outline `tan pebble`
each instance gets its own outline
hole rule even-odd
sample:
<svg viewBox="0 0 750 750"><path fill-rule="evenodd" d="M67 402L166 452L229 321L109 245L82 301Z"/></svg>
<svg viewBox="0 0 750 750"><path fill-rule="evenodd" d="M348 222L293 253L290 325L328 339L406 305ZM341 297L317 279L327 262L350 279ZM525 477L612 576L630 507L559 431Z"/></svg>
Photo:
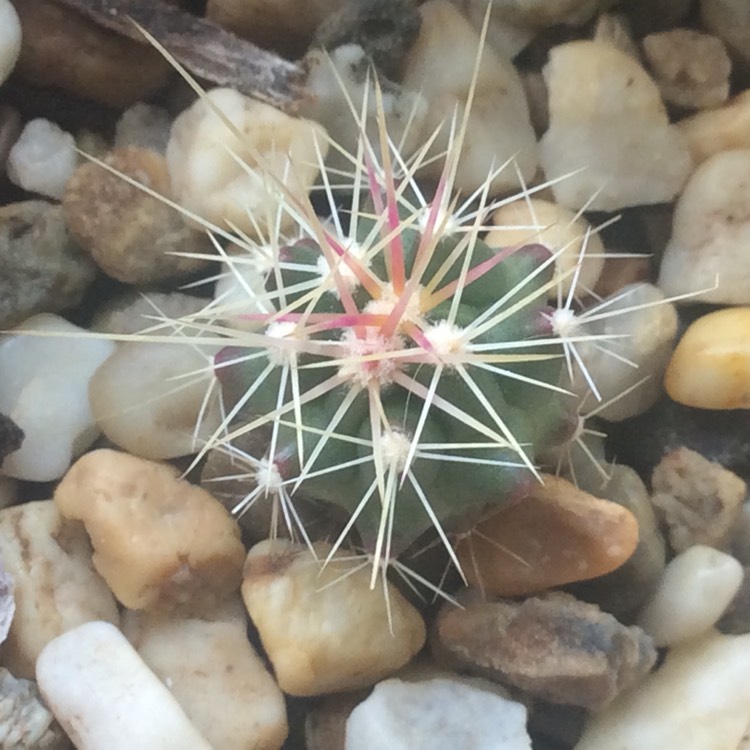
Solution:
<svg viewBox="0 0 750 750"><path fill-rule="evenodd" d="M280 203L294 202L294 196L306 195L315 181L328 149L326 130L316 122L290 116L273 107L227 88L210 90L173 121L166 157L175 198L186 210L223 227L227 223L255 238L268 238L270 233L282 233L295 227L293 212L279 210Z"/></svg>
<svg viewBox="0 0 750 750"><path fill-rule="evenodd" d="M351 690L371 685L408 663L424 644L427 631L421 616L390 583L388 589L390 610L386 603L382 582L370 588L371 569L367 566L351 572L360 562L335 558L324 568L320 567L331 549L328 544L318 543L314 546L316 559L308 548L283 540L265 540L251 549L246 561L242 594L250 616L258 630L264 647L273 665L280 687L289 694L303 696Z"/></svg>
<svg viewBox="0 0 750 750"><path fill-rule="evenodd" d="M734 307L707 314L694 322L686 331L675 350L666 372L664 383L668 395L675 401L688 406L707 409L729 409L750 408L750 307Z"/></svg>
<svg viewBox="0 0 750 750"><path fill-rule="evenodd" d="M110 276L125 283L144 284L182 277L206 266L208 260L181 256L173 253L211 253L211 245L204 234L188 227L175 209L96 164L87 163L80 166L68 181L63 198L63 207L70 232L90 254L99 267ZM153 151L131 147L114 150L104 160L107 165L160 195L171 198L170 180L165 157Z"/></svg>
<svg viewBox="0 0 750 750"><path fill-rule="evenodd" d="M16 610L8 638L0 648L0 662L17 677L33 679L37 657L47 643L68 630L88 621L106 620L119 625L119 615L115 600L102 579L94 569L91 558L91 545L81 524L63 519L52 500L27 503L0 511L0 548L4 567L14 578Z"/></svg>
<svg viewBox="0 0 750 750"><path fill-rule="evenodd" d="M651 483L653 493L651 501L662 525L666 530L672 550L679 552L697 544L720 548L726 544L736 527L747 492L747 485L741 478L717 462L710 461L695 451L683 447L666 454L652 472Z"/></svg>
<svg viewBox="0 0 750 750"><path fill-rule="evenodd" d="M732 99L723 107L702 111L688 118L681 120L677 125L685 139L694 162L697 165L719 152L736 149L750 149L750 90L745 90Z"/></svg>
<svg viewBox="0 0 750 750"><path fill-rule="evenodd" d="M180 604L198 607L221 601L239 588L244 552L237 524L219 502L205 491L181 479L173 467L110 450L101 449L85 455L72 466L55 491L55 501L63 516L83 521L94 546L94 564L120 602L132 609L160 607L164 609Z"/></svg>
<svg viewBox="0 0 750 750"><path fill-rule="evenodd" d="M543 474L544 483L516 505L500 511L478 525L473 532L460 539L456 549L462 568L470 583L496 595L512 596L536 592L567 583L595 578L616 569L630 557L638 544L638 524L632 513L618 504L599 499L577 488L565 479Z"/></svg>
<svg viewBox="0 0 750 750"><path fill-rule="evenodd" d="M492 216L494 227L487 236L485 241L491 247L504 247L536 243L541 243L556 254L555 265L558 282L548 293L551 298L560 292L567 293L574 280L576 265L581 264L575 281L584 289L590 289L594 287L604 264L604 246L600 238L586 220L575 213L550 201L533 198L513 202L498 209Z"/></svg>
<svg viewBox="0 0 750 750"><path fill-rule="evenodd" d="M288 727L283 695L247 638L246 615L238 595L224 607L210 613L209 618L199 617L182 618L160 613L127 611L123 617L123 631L146 664L168 687L189 719L216 750L278 750L286 739Z"/></svg>

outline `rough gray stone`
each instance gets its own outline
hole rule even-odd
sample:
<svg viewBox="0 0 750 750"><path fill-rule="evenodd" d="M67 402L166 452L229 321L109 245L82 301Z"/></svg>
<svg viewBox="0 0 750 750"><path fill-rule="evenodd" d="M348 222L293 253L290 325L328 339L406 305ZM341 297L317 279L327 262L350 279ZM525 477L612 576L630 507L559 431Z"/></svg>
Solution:
<svg viewBox="0 0 750 750"><path fill-rule="evenodd" d="M0 329L12 328L34 314L42 312L58 312L77 305L96 274L96 266L75 244L68 235L60 206L40 200L30 200L0 207Z"/></svg>

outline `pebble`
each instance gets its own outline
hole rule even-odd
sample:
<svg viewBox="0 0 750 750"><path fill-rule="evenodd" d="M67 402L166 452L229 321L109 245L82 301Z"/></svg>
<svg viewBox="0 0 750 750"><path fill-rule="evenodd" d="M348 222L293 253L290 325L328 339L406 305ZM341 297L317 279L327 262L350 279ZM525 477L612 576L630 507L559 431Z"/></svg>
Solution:
<svg viewBox="0 0 750 750"><path fill-rule="evenodd" d="M147 150L162 154L165 152L169 138L172 121L170 114L165 108L156 105L139 102L124 111L115 125L114 149L119 150L129 147Z"/></svg>
<svg viewBox="0 0 750 750"><path fill-rule="evenodd" d="M566 295L574 281L574 272L576 265L581 264L574 282L582 289L593 289L603 268L605 248L600 237L586 220L570 210L543 199L528 198L507 204L495 211L492 217L493 228L484 240L491 247L501 248L516 245L520 246L536 243L542 244L553 253L560 253L554 261L558 282L548 293L549 298L557 298L558 294Z"/></svg>
<svg viewBox="0 0 750 750"><path fill-rule="evenodd" d="M9 750L69 750L71 746L67 736L42 701L35 683L28 680L14 678L6 668L0 668L0 747Z"/></svg>
<svg viewBox="0 0 750 750"><path fill-rule="evenodd" d="M16 63L21 49L22 33L20 21L12 3L8 0L0 0L0 85L8 78Z"/></svg>
<svg viewBox="0 0 750 750"><path fill-rule="evenodd" d="M708 159L694 172L676 204L671 237L663 255L658 284L667 295L690 294L693 301L740 305L750 303L750 265L747 244L750 239L750 180L746 179L750 166L750 149L724 151Z"/></svg>
<svg viewBox="0 0 750 750"><path fill-rule="evenodd" d="M688 109L700 109L716 107L725 103L729 95L730 85L731 61L721 40L716 37L690 29L678 28L645 36L642 43L645 57L665 102Z"/></svg>
<svg viewBox="0 0 750 750"><path fill-rule="evenodd" d="M470 195L487 181L489 167L498 168L511 157L517 168L508 167L492 179L490 194L518 189L533 178L538 164L536 141L520 76L509 60L488 48L484 51L474 90L474 97L454 184L455 189ZM419 36L409 53L402 82L405 88L420 92L429 103L421 137L427 140L437 128L442 130L432 146L435 155L449 148L450 122L455 116L460 124L471 87L480 35L448 0L429 0L420 6L422 24ZM423 170L425 178L439 178L445 159L438 158Z"/></svg>
<svg viewBox="0 0 750 750"><path fill-rule="evenodd" d="M567 480L549 475L542 475L543 484L533 488L531 494L516 504L500 511L478 525L475 531L461 538L455 548L466 578L473 585L496 595L513 596L541 591L570 582L593 578L612 571L628 559L638 544L638 529L635 517L623 507L597 498L578 489Z"/></svg>
<svg viewBox="0 0 750 750"><path fill-rule="evenodd" d="M271 662L281 689L291 695L306 696L357 689L371 685L403 666L422 648L426 636L424 620L391 584L387 584L388 607L382 581L374 588L370 587L371 570L369 565L352 572L358 564L338 555L322 570L321 565L331 549L328 544L315 543L315 555L305 546L279 539L261 542L249 551L245 567L242 593L245 604Z"/></svg>
<svg viewBox="0 0 750 750"><path fill-rule="evenodd" d="M87 332L56 315L40 314L29 319L0 342L0 411L7 414L24 432L24 441L20 448L5 459L0 470L5 475L32 481L49 481L61 477L74 458L82 453L96 439L98 432L90 406L87 391L91 376L113 351L115 345L108 341L94 338L77 337ZM32 331L41 335L24 335L24 331Z"/></svg>
<svg viewBox="0 0 750 750"><path fill-rule="evenodd" d="M105 300L95 313L91 323L91 329L99 332L115 334L135 334L159 325L160 321L153 318L175 320L193 315L205 307L208 300L179 292L160 292L150 291L146 293L133 290L112 299Z"/></svg>
<svg viewBox="0 0 750 750"><path fill-rule="evenodd" d="M741 478L718 463L710 461L694 451L683 447L665 455L651 476L652 502L661 521L666 527L669 541L673 550L679 552L697 544L721 548L728 541L740 514L747 490L747 485Z"/></svg>
<svg viewBox="0 0 750 750"><path fill-rule="evenodd" d="M750 63L750 9L744 0L700 0L701 19L706 28L714 33L724 41L734 56L744 64Z"/></svg>
<svg viewBox="0 0 750 750"><path fill-rule="evenodd" d="M15 585L13 576L6 569L0 555L0 645L6 640L15 614Z"/></svg>
<svg viewBox="0 0 750 750"><path fill-rule="evenodd" d="M203 490L179 478L179 472L172 467L110 450L100 449L87 454L75 463L55 489L54 500L64 517L83 521L94 548L94 565L119 601L131 609L157 608L165 611L180 605L209 606L223 601L239 588L244 553L237 525L221 504Z"/></svg>
<svg viewBox="0 0 750 750"><path fill-rule="evenodd" d="M282 194L275 180L281 181L292 195L307 193L317 177L321 160L325 159L328 149L325 129L313 121L291 117L268 105L226 88L219 88L210 91L177 117L173 124L166 156L174 196L181 206L206 220L222 227L230 223L253 238L267 238L272 231L284 232L295 223L288 211L279 211L279 205L290 202L290 197ZM243 138L240 143L234 132L216 113L217 108Z"/></svg>
<svg viewBox="0 0 750 750"><path fill-rule="evenodd" d="M688 406L705 409L750 409L750 341L747 334L750 329L750 307L735 307L721 310L702 316L688 327L675 350L665 374L664 386L671 399Z"/></svg>
<svg viewBox="0 0 750 750"><path fill-rule="evenodd" d="M553 47L550 51L549 62L543 72L549 91L550 126L540 143L542 166L548 179L554 179L574 172L552 186L557 203L572 209L615 211L625 207L671 201L681 189L692 168L690 156L678 130L670 124L657 87L640 65L625 53L608 44L592 41L580 40Z"/></svg>
<svg viewBox="0 0 750 750"><path fill-rule="evenodd" d="M370 696L353 709L346 726L345 750L531 750L531 742L526 730L526 708L522 704L471 686L458 680L436 679L413 683L395 679L389 679L376 685Z"/></svg>
<svg viewBox="0 0 750 750"><path fill-rule="evenodd" d="M62 633L88 621L103 620L118 624L120 619L115 600L105 583L93 568L90 544L82 525L63 520L52 500L30 502L0 510L0 546L4 567L14 580L16 609L7 640L0 647L0 661L17 677L33 679L37 657L46 644Z"/></svg>
<svg viewBox="0 0 750 750"><path fill-rule="evenodd" d="M373 146L379 142L377 119L378 102L372 94L371 63L361 46L354 44L347 44L330 51L313 49L304 57L308 71L306 86L311 94L300 105L300 114L324 125L331 139L349 153L355 154L363 134L359 118L352 115L352 107L361 114L366 98L368 116L365 131ZM383 94L382 103L387 130L393 142L399 144L401 153L412 154L420 147L427 107L427 102L423 95L381 77L380 82ZM326 162L329 171L339 169L349 172L352 167L351 161L337 149L330 149ZM376 154L380 149L375 145Z"/></svg>
<svg viewBox="0 0 750 750"><path fill-rule="evenodd" d="M574 371L573 391L591 408L596 408L598 417L611 421L618 421L644 412L654 404L662 392L662 379L673 350L673 342L677 332L678 318L674 304L667 300L664 293L650 283L639 283L626 286L580 315L581 326L578 335L606 336L612 338L578 342L574 345L600 396L599 404L589 396L590 386L579 366Z"/></svg>
<svg viewBox="0 0 750 750"><path fill-rule="evenodd" d="M150 613L127 611L123 618L123 631L144 662L169 689L193 724L216 750L279 750L287 735L286 709L282 693L248 640L242 605L238 598L230 606L211 612L208 618L174 618Z"/></svg>
<svg viewBox="0 0 750 750"><path fill-rule="evenodd" d="M678 554L667 566L658 588L638 616L638 625L653 638L656 647L673 646L705 634L715 625L737 593L743 581L744 571L739 562L732 556L703 545L695 545Z"/></svg>
<svg viewBox="0 0 750 750"><path fill-rule="evenodd" d="M621 505L634 515L638 523L638 545L629 559L617 569L601 577L569 587L572 592L584 600L596 603L603 609L619 618L631 616L653 592L661 579L665 567L666 545L651 503L650 495L643 482L632 468L621 464L606 464L604 468L610 479L602 486L601 475L589 462L588 478L580 468L576 468L576 479L579 487L599 497Z"/></svg>
<svg viewBox="0 0 750 750"><path fill-rule="evenodd" d="M66 184L75 170L78 159L75 140L71 134L63 130L55 123L43 118L36 118L26 123L18 139L10 150L7 163L7 173L11 182L27 191L57 200L62 199Z"/></svg>
<svg viewBox="0 0 750 750"><path fill-rule="evenodd" d="M651 264L650 257L646 255L637 255L633 257L618 257L614 254L605 257L602 269L597 282L593 290L600 298L606 298L612 296L626 286L648 282L651 276Z"/></svg>
<svg viewBox="0 0 750 750"><path fill-rule="evenodd" d="M547 701L599 710L609 703L621 692L637 684L654 665L656 654L652 641L640 628L624 626L596 606L579 601L567 594L554 593L519 601L472 601L462 609L447 603L441 610L434 627L433 654L463 670L469 669Z"/></svg>
<svg viewBox="0 0 750 750"><path fill-rule="evenodd" d="M190 722L169 690L146 665L119 630L107 622L90 622L73 629L50 642L40 655L37 665L37 680L44 699L78 750L130 750L134 748L147 750L211 750L211 746Z"/></svg>
<svg viewBox="0 0 750 750"><path fill-rule="evenodd" d="M582 738L573 750L643 750L647 748L679 748L683 750L735 750L743 736L750 717L750 682L746 679L750 665L750 636L722 636L712 633L670 650L663 665L639 685L638 689L624 694L602 712L591 716Z"/></svg>
<svg viewBox="0 0 750 750"><path fill-rule="evenodd" d="M605 43L618 49L640 63L641 59L639 48L633 37L632 29L628 19L625 15L618 13L602 13L597 18L593 30L592 39L597 42Z"/></svg>
<svg viewBox="0 0 750 750"><path fill-rule="evenodd" d="M78 13L74 13L50 0L25 0L14 4L23 29L21 53L15 70L20 78L35 86L53 88L118 109L126 107L155 93L167 83L172 71L170 65L156 49L106 29Z"/></svg>
<svg viewBox="0 0 750 750"><path fill-rule="evenodd" d="M688 146L694 163L698 165L718 153L735 149L750 149L750 90L744 90L723 106L699 112L678 122L677 126L681 132Z"/></svg>
<svg viewBox="0 0 750 750"><path fill-rule="evenodd" d="M316 0L312 2L305 0L278 0L270 5L264 0L208 0L206 11L207 17L240 36L260 44L265 48L271 48L285 53L291 59L301 56L307 50L318 25L332 13L344 5L347 0Z"/></svg>
<svg viewBox="0 0 750 750"><path fill-rule="evenodd" d="M0 206L0 265L4 271L0 275L0 329L7 329L17 325L36 313L45 312L55 313L78 304L95 277L97 269L88 256L78 248L68 234L60 206L40 200L31 200Z"/></svg>
<svg viewBox="0 0 750 750"><path fill-rule="evenodd" d="M104 272L113 278L128 284L153 284L167 280L178 279L205 268L209 261L198 257L185 257L181 254L211 254L213 250L210 240L202 233L187 226L178 211L94 163L86 163L77 169L68 183L63 199L63 207L70 232ZM133 147L113 151L103 160L107 165L161 195L171 199L170 178L165 157L155 152Z"/></svg>
<svg viewBox="0 0 750 750"><path fill-rule="evenodd" d="M91 409L99 429L116 445L133 454L155 460L168 459L195 453L219 426L221 420L218 399L208 396L212 383L212 355L216 347L192 346L187 342L173 344L149 341L128 341L121 345L90 379L89 392ZM171 332L168 328L163 334L169 336Z"/></svg>
<svg viewBox="0 0 750 750"><path fill-rule="evenodd" d="M493 7L493 12L490 17L487 32L487 41L491 48L502 56L511 60L527 47L538 33L538 29L521 24L508 22L501 13L497 12L501 6L496 3ZM454 4L470 22L477 32L481 33L485 18L486 10L486 4L481 0L451 0Z"/></svg>

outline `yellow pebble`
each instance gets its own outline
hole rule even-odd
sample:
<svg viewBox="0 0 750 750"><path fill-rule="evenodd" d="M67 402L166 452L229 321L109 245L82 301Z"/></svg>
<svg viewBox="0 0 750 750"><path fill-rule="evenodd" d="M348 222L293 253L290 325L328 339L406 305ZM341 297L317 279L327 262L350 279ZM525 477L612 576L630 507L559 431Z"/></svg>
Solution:
<svg viewBox="0 0 750 750"><path fill-rule="evenodd" d="M672 400L688 406L707 409L727 409L750 408L750 307L734 307L708 314L698 319L688 328L675 350L665 375L665 389Z"/></svg>

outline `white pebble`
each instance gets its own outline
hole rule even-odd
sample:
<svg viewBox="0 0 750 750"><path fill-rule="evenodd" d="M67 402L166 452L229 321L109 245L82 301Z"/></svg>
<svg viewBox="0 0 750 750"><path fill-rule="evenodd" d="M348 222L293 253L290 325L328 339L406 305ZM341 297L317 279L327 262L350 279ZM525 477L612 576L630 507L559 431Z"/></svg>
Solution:
<svg viewBox="0 0 750 750"><path fill-rule="evenodd" d="M114 350L114 343L101 339L79 338L75 335L85 331L56 315L40 314L29 319L10 336L0 340L0 411L8 415L26 434L20 449L10 454L2 465L2 474L30 481L49 481L61 477L74 458L88 448L98 435L87 394L89 381L94 372ZM22 335L24 330L53 335Z"/></svg>
<svg viewBox="0 0 750 750"><path fill-rule="evenodd" d="M750 182L746 179L750 165L750 149L735 149L721 152L707 159L691 176L675 206L671 237L665 249L659 275L659 287L668 295L691 294L690 301L738 305L750 305Z"/></svg>
<svg viewBox="0 0 750 750"><path fill-rule="evenodd" d="M504 698L494 693L479 689L457 679L435 679L414 683L391 679L377 684L370 696L356 707L347 720L345 750L531 750L531 744L526 729L526 708L521 704Z"/></svg>
<svg viewBox="0 0 750 750"><path fill-rule="evenodd" d="M636 689L621 696L602 712L591 717L575 750L736 750L750 719L750 681L746 678L750 667L750 635L728 636L712 633L673 649L660 669L645 679Z"/></svg>
<svg viewBox="0 0 750 750"><path fill-rule="evenodd" d="M548 179L561 178L552 187L556 202L571 209L614 211L629 206L670 202L681 188L692 166L686 145L677 129L671 125L656 85L641 66L625 53L604 42L578 40L553 47L543 73L548 86L550 126L540 142L542 166Z"/></svg>
<svg viewBox="0 0 750 750"><path fill-rule="evenodd" d="M18 58L21 48L22 32L19 18L10 0L0 0L0 85L6 80L12 71Z"/></svg>
<svg viewBox="0 0 750 750"><path fill-rule="evenodd" d="M657 646L669 646L698 636L709 630L718 620L739 589L743 578L743 568L734 557L707 546L697 545L687 549L672 560L666 568L658 588L639 616L638 623L653 639Z"/></svg>
<svg viewBox="0 0 750 750"><path fill-rule="evenodd" d="M38 658L36 675L40 690L47 704L78 750L208 750L210 746L189 721L175 699L157 677L147 667L119 630L108 622L91 622L78 627L56 638L47 645Z"/></svg>
<svg viewBox="0 0 750 750"><path fill-rule="evenodd" d="M161 107L140 102L125 110L116 124L114 148L122 148L132 146L147 149L161 153L165 152L169 139L172 120L167 110Z"/></svg>
<svg viewBox="0 0 750 750"><path fill-rule="evenodd" d="M116 445L137 456L157 460L179 457L195 451L200 439L209 437L220 424L217 399L204 400L212 382L211 350L183 343L168 344L143 341L127 341L93 374L89 391L91 407L99 428Z"/></svg>
<svg viewBox="0 0 750 750"><path fill-rule="evenodd" d="M76 143L74 137L49 120L38 118L28 122L8 155L7 169L8 177L12 182L25 190L56 199L62 199L65 187L77 165Z"/></svg>

